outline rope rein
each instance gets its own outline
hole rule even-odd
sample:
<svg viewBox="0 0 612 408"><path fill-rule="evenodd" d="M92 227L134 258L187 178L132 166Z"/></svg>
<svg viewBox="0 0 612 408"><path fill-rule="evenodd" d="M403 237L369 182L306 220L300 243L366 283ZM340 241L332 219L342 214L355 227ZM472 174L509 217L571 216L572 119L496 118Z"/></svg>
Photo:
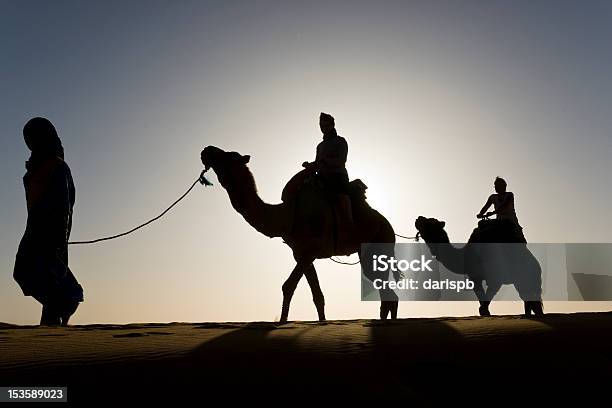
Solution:
<svg viewBox="0 0 612 408"><path fill-rule="evenodd" d="M331 256L329 259L334 262L339 264L346 265L350 265L350 266L359 264L360 262L359 260L355 262L346 262L335 259ZM420 235L418 233L416 236L410 237L402 235L395 233L394 235L398 237L406 239L413 240L417 243L420 239Z"/></svg>
<svg viewBox="0 0 612 408"><path fill-rule="evenodd" d="M181 201L191 192L198 182L205 186L209 186L213 185L204 177L204 170L197 179L193 183L186 192L182 195L160 214L146 222L125 232L110 236L96 239L92 240L82 241L74 241L68 242L68 245L75 245L92 244L122 237L132 233L148 225L164 216L168 212Z"/></svg>
<svg viewBox="0 0 612 408"><path fill-rule="evenodd" d="M125 232L109 236L91 240L81 241L69 241L67 245L81 245L92 244L115 239L128 235L156 221L164 216L190 193L198 183L199 183L205 186L212 186L212 183L205 178L204 174L206 170L205 169L187 190L185 193L184 193L159 215ZM359 264L359 260L355 262L346 262L338 260L333 257L328 258L338 264L353 266ZM398 234L395 234L395 236L405 239L413 240L419 242L419 237L418 233L415 237L410 237Z"/></svg>
<svg viewBox="0 0 612 408"><path fill-rule="evenodd" d="M339 264L346 265L356 265L360 263L360 261L352 262L354 263L340 261L331 257L329 259L334 262Z"/></svg>

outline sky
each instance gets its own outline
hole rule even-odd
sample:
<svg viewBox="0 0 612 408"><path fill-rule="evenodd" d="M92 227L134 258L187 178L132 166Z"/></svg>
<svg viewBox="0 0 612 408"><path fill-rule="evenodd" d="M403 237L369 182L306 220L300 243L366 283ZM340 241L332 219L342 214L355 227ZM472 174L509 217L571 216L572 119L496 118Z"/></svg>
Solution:
<svg viewBox="0 0 612 408"><path fill-rule="evenodd" d="M61 136L77 189L72 239L90 239L122 232L156 215L187 189L202 169L199 153L207 144L247 154L263 200L278 203L283 186L305 160L312 160L321 137L317 117L322 110L335 116L337 131L349 141L348 172L367 183L369 203L386 216L399 234L414 235L414 220L420 215L444 219L452 242L464 242L476 224L475 216L493 190L493 178L502 175L515 195L517 214L529 242L612 242L610 175L612 171L612 4L607 1L289 1L0 1L0 209L0 321L31 325L39 321L40 305L23 295L12 277L15 254L25 226L26 212L22 178L28 154L21 131L28 118L40 115L51 119ZM128 237L96 245L71 247L69 265L85 289L85 299L72 323L275 320L280 316L281 286L294 265L290 250L279 238L269 239L255 231L231 207L227 196L211 172L212 187L198 187L165 218ZM376 318L379 304L360 301L360 269L320 260L315 263L326 299L327 318ZM400 303L400 317L474 315L475 303ZM317 315L304 279L294 297L289 319L313 320ZM546 311L612 310L612 303L548 303ZM501 301L490 308L493 313L521 313L522 305Z"/></svg>

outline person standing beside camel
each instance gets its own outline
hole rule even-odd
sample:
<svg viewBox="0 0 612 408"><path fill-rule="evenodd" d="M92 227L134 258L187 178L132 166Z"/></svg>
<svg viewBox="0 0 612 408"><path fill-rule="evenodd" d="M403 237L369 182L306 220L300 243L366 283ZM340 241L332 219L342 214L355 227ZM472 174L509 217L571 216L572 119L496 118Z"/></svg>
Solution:
<svg viewBox="0 0 612 408"><path fill-rule="evenodd" d="M314 162L304 162L302 167L316 172L317 176L322 182L327 192L334 197L334 208L337 220L337 229L336 250L337 254L349 254L354 252L354 248L358 241L355 236L355 228L352 213L348 173L345 166L348 154L348 145L345 139L337 134L335 127L335 119L331 115L321 112L319 120L320 129L323 134L323 139L316 148L316 157Z"/></svg>

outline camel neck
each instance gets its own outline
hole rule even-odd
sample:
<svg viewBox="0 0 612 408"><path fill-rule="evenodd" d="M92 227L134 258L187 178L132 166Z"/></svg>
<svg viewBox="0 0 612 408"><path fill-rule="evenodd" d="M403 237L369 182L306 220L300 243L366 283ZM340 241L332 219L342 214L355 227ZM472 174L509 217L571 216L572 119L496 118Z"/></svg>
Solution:
<svg viewBox="0 0 612 408"><path fill-rule="evenodd" d="M455 247L449 241L445 242L435 243L426 242L432 254L441 263L448 269L457 273L464 273L465 266L464 265L464 249Z"/></svg>
<svg viewBox="0 0 612 408"><path fill-rule="evenodd" d="M284 204L270 204L266 203L260 198L254 185L241 188L226 188L233 207L251 226L261 233L271 238L285 236L289 231L290 225L290 221Z"/></svg>

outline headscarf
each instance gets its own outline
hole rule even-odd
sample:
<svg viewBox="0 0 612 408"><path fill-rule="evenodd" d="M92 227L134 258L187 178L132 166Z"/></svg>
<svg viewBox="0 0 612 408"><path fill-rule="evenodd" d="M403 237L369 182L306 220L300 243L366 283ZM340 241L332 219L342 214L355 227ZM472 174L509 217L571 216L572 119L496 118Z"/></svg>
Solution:
<svg viewBox="0 0 612 408"><path fill-rule="evenodd" d="M24 183L26 190L26 198L29 210L49 187L49 181L54 170L60 161L64 160L64 150L55 128L47 118L36 117L29 120L24 127L23 132L24 139L26 144L31 151L31 155L25 165L27 171L24 177Z"/></svg>
<svg viewBox="0 0 612 408"><path fill-rule="evenodd" d="M320 114L320 120L322 121L329 122L331 123L334 128L335 126L335 120L333 116L329 114L322 112Z"/></svg>
<svg viewBox="0 0 612 408"><path fill-rule="evenodd" d="M337 133L335 127L335 121L334 117L329 114L322 112L320 114L320 121L329 123L333 126L332 127L325 135L324 133L324 139L337 136Z"/></svg>
<svg viewBox="0 0 612 408"><path fill-rule="evenodd" d="M54 126L48 119L40 117L36 117L29 120L24 127L23 132L24 139L26 144L32 153L32 159L43 158L47 158L50 156L56 156L64 160L64 150L60 139Z"/></svg>

